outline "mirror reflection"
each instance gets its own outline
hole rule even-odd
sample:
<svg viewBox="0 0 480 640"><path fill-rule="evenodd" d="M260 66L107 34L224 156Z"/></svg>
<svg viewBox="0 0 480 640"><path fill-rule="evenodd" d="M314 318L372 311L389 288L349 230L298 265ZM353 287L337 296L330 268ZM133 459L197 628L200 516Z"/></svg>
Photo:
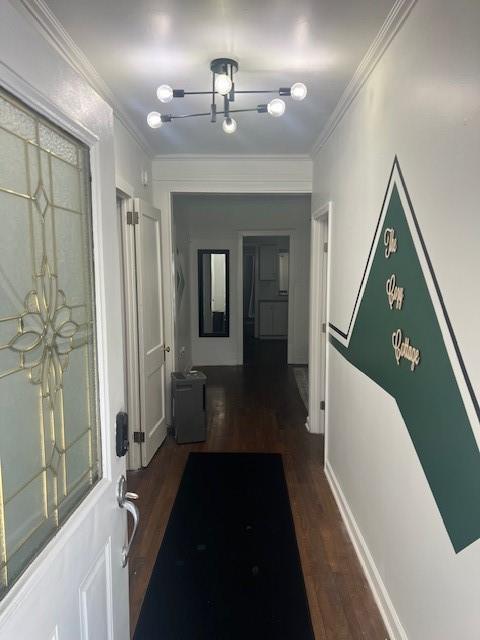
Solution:
<svg viewBox="0 0 480 640"><path fill-rule="evenodd" d="M278 252L278 263L279 285L279 295L288 295L289 269L289 252Z"/></svg>
<svg viewBox="0 0 480 640"><path fill-rule="evenodd" d="M199 299L199 337L229 337L229 250L198 250Z"/></svg>

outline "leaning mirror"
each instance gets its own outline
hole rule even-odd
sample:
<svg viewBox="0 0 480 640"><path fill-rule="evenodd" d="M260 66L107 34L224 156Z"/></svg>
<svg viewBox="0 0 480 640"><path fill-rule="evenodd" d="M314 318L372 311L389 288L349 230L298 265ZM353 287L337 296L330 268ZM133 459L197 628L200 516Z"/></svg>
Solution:
<svg viewBox="0 0 480 640"><path fill-rule="evenodd" d="M207 250L203 249L198 251L198 287L199 331L199 337L229 337L229 250Z"/></svg>

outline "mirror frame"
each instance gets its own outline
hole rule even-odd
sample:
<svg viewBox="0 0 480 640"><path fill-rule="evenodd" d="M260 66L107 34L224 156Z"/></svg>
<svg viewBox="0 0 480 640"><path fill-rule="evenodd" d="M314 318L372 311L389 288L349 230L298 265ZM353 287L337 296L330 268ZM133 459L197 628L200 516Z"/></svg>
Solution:
<svg viewBox="0 0 480 640"><path fill-rule="evenodd" d="M225 249L198 249L197 257L198 273L198 301L199 337L220 338L225 338L230 336L229 331L230 307L229 300L230 296L229 285L229 257L230 251ZM203 262L203 255L210 255L213 254L220 254L225 255L226 262L225 267L226 307L225 312L226 316L225 325L225 332L207 333L203 330L203 295L202 295L204 287L202 262Z"/></svg>

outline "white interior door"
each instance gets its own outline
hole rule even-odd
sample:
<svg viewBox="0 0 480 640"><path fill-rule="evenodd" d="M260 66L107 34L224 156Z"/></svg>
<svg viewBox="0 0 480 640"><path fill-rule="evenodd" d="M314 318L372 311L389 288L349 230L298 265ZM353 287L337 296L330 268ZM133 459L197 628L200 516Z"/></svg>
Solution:
<svg viewBox="0 0 480 640"><path fill-rule="evenodd" d="M147 465L166 436L166 413L165 364L167 347L164 338L161 238L161 211L138 198L133 201L135 216L135 231L138 333L139 368L141 461L143 466Z"/></svg>
<svg viewBox="0 0 480 640"><path fill-rule="evenodd" d="M322 265L321 278L321 292L320 315L321 320L319 365L320 373L320 405L319 422L320 432L325 433L326 379L326 363L327 341L327 312L328 290L328 217L325 216L321 221L323 244L323 249L321 261Z"/></svg>
<svg viewBox="0 0 480 640"><path fill-rule="evenodd" d="M116 496L118 481L125 470L125 462L115 454L114 416L123 404L122 378L117 371L123 364L121 330L119 326L120 298L118 243L110 241L115 201L104 191L111 175L111 140L98 139L65 118L61 124L82 138L82 143L0 89L0 407L0 640L125 640L129 637L128 572L121 564L126 532L126 511L120 508ZM91 208L90 185L91 165L95 207Z"/></svg>
<svg viewBox="0 0 480 640"><path fill-rule="evenodd" d="M327 371L326 367L327 349L328 299L328 264L328 228L331 212L331 202L327 204L312 215L311 228L311 257L310 280L309 345L309 399L307 427L312 433L324 433L325 427L327 381Z"/></svg>

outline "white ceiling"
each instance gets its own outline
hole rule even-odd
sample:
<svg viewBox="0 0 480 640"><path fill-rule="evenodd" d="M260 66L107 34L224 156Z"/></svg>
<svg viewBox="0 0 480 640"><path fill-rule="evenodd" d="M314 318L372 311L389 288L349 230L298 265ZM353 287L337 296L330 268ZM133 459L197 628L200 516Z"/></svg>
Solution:
<svg viewBox="0 0 480 640"><path fill-rule="evenodd" d="M94 66L131 120L149 141L155 154L303 154L309 152L361 60L394 4L394 0L46 0L49 7ZM222 56L238 59L240 68L236 78L236 89L276 89L300 80L308 86L308 97L301 103L287 98L287 112L280 119L264 114L239 114L237 132L232 135L223 134L220 121L212 125L208 117L171 122L156 130L149 129L145 116L152 110L168 113L184 113L209 110L209 96L189 96L166 105L157 102L155 88L163 83L190 91L209 90L211 81L209 60ZM239 96L235 103L236 108L246 108L267 101L269 96Z"/></svg>

